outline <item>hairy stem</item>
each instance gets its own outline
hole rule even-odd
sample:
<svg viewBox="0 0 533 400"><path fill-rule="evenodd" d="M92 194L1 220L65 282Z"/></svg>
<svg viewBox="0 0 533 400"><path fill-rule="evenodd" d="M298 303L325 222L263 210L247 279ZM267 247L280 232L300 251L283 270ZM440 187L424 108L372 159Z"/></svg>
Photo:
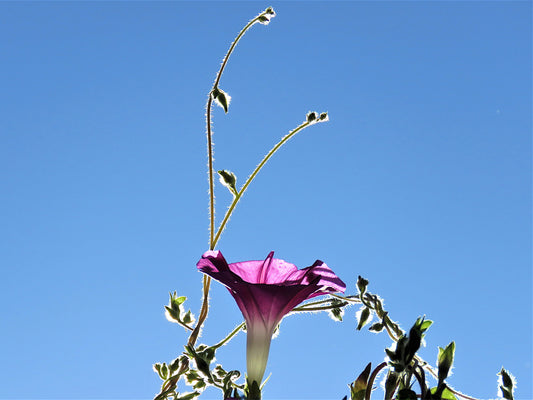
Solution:
<svg viewBox="0 0 533 400"><path fill-rule="evenodd" d="M263 167L276 152L290 139L299 132L313 123L306 121L290 132L279 141L265 156L252 173L247 179L242 188L238 191L228 209L218 229L212 244L214 246L218 241L227 223L237 204L252 181Z"/></svg>
<svg viewBox="0 0 533 400"><path fill-rule="evenodd" d="M227 343L230 340L239 332L246 326L245 322L243 322L237 326L228 336L218 343L213 346L211 346L215 349L217 349L221 347Z"/></svg>
<svg viewBox="0 0 533 400"><path fill-rule="evenodd" d="M266 14L272 12L267 9L253 19L241 30L236 38L232 43L228 51L224 57L222 64L217 74L213 87L208 96L206 111L206 129L207 141L208 163L209 199L209 217L210 221L209 234L209 245L210 251L214 249L217 241L214 239L215 227L215 205L214 182L213 152L212 125L211 117L213 98L212 93L217 88L222 75L230 56L241 38L252 25L259 21ZM194 346L200 332L202 326L208 314L209 304L209 291L211 278L204 275L203 280L203 301L197 323L190 336L188 342L189 345Z"/></svg>
<svg viewBox="0 0 533 400"><path fill-rule="evenodd" d="M204 275L203 278L203 300L201 310L198 319L197 323L189 338L188 343L193 348L197 339L204 321L207 317L208 313L209 295L209 291L211 280L210 276Z"/></svg>
<svg viewBox="0 0 533 400"><path fill-rule="evenodd" d="M248 23L239 33L231 45L223 60L220 68L216 76L212 89L208 95L208 99L206 117L207 132L208 152L208 173L209 185L210 205L209 209L210 219L210 237L209 242L210 246L210 250L213 250L216 244L216 240L214 240L215 226L215 207L214 184L213 151L212 128L211 113L213 98L212 93L217 88L227 63L237 44L249 28L257 22L267 13L267 9L250 21Z"/></svg>

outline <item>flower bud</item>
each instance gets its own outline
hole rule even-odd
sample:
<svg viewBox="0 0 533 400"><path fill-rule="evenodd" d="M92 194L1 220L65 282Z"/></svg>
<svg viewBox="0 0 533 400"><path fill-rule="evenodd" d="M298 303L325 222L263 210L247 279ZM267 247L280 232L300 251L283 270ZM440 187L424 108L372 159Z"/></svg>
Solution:
<svg viewBox="0 0 533 400"><path fill-rule="evenodd" d="M306 119L308 123L311 123L315 121L318 117L317 113L315 112L310 112L306 115Z"/></svg>
<svg viewBox="0 0 533 400"><path fill-rule="evenodd" d="M258 22L264 25L268 25L271 19L272 18L276 16L276 15L272 7L268 7L258 18Z"/></svg>
<svg viewBox="0 0 533 400"><path fill-rule="evenodd" d="M502 393L503 398L507 400L514 400L514 394L513 396L515 378L507 371L503 367L498 375L500 376L500 385L499 387Z"/></svg>
<svg viewBox="0 0 533 400"><path fill-rule="evenodd" d="M439 382L443 382L448 376L454 360L455 347L455 343L453 341L444 349L439 347L439 351L437 364L438 368L438 376Z"/></svg>

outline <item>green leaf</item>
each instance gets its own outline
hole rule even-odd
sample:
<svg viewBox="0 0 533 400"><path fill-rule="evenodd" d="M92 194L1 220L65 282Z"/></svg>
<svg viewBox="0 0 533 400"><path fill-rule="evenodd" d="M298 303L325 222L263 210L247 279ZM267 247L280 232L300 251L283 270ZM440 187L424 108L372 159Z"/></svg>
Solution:
<svg viewBox="0 0 533 400"><path fill-rule="evenodd" d="M438 376L439 382L443 382L448 377L450 369L453 365L455 350L455 342L452 341L445 349L439 347L439 351L437 364L438 368Z"/></svg>
<svg viewBox="0 0 533 400"><path fill-rule="evenodd" d="M170 304L173 309L179 309L181 305L185 302L187 298L185 296L181 296L177 297L178 296L171 296L171 299ZM175 295L175 293L173 294Z"/></svg>
<svg viewBox="0 0 533 400"><path fill-rule="evenodd" d="M213 370L213 372L216 377L221 379L225 377L227 373L219 363Z"/></svg>
<svg viewBox="0 0 533 400"><path fill-rule="evenodd" d="M346 305L347 303L335 298L331 298L331 306L340 306L328 310L328 313L331 318L336 321L343 321L344 309L340 307Z"/></svg>
<svg viewBox="0 0 533 400"><path fill-rule="evenodd" d="M195 384L197 381L202 379L196 370L190 370L186 373L185 377L186 381L189 385Z"/></svg>
<svg viewBox="0 0 533 400"><path fill-rule="evenodd" d="M421 328L422 332L425 332L433 323L433 321L429 320L424 320L423 318L423 321L420 326L420 330Z"/></svg>
<svg viewBox="0 0 533 400"><path fill-rule="evenodd" d="M209 347L204 350L198 353L199 356L203 358L206 362L210 363L214 360L216 351L216 349L212 347Z"/></svg>
<svg viewBox="0 0 533 400"><path fill-rule="evenodd" d="M206 384L203 380L198 380L193 386L194 389L202 390L206 388L207 385Z"/></svg>
<svg viewBox="0 0 533 400"><path fill-rule="evenodd" d="M369 363L363 371L354 382L350 384L351 400L364 400L366 393L369 378L371 370L371 363Z"/></svg>
<svg viewBox="0 0 533 400"><path fill-rule="evenodd" d="M222 90L218 88L215 87L212 92L211 95L213 99L216 103L217 104L224 109L225 113L229 112L228 111L228 108L231 100L231 96L230 96Z"/></svg>
<svg viewBox="0 0 533 400"><path fill-rule="evenodd" d="M190 310L184 315L183 319L183 323L187 324L187 325L193 322L194 320L194 316L193 318L192 314Z"/></svg>
<svg viewBox="0 0 533 400"><path fill-rule="evenodd" d="M514 400L514 384L515 380L513 376L507 371L502 367L502 368L499 374L501 382L499 387L502 393L503 398L509 400Z"/></svg>
<svg viewBox="0 0 533 400"><path fill-rule="evenodd" d="M226 170L220 170L216 172L218 173L220 177L219 181L226 187L230 190L231 193L235 196L237 195L236 182L237 179L235 174L233 172Z"/></svg>
<svg viewBox="0 0 533 400"><path fill-rule="evenodd" d="M191 400L199 396L202 393L194 391L196 392L188 393L184 394L179 397L176 398L176 400Z"/></svg>
<svg viewBox="0 0 533 400"><path fill-rule="evenodd" d="M181 323L181 314L183 310L182 304L188 299L184 296L177 296L177 292L175 291L172 293L170 293L170 298L169 305L165 307L166 313L166 317L170 322Z"/></svg>
<svg viewBox="0 0 533 400"><path fill-rule="evenodd" d="M179 319L180 315L179 316L179 311L175 310L174 311L171 307L165 306L164 305L166 312L165 314L168 321L169 320L171 322L179 323Z"/></svg>
<svg viewBox="0 0 533 400"><path fill-rule="evenodd" d="M344 310L340 308L334 308L330 310L329 309L329 314L332 319L336 321L342 322L344 313Z"/></svg>
<svg viewBox="0 0 533 400"><path fill-rule="evenodd" d="M368 322L369 322L370 313L370 309L368 307L364 307L360 313L358 317L359 322L358 323L357 330L361 330L366 324Z"/></svg>
<svg viewBox="0 0 533 400"><path fill-rule="evenodd" d="M441 394L440 397L441 400L458 400L456 396L447 388L444 388L444 389ZM434 395L437 393L438 387L433 387L435 388L431 388L431 394Z"/></svg>
<svg viewBox="0 0 533 400"><path fill-rule="evenodd" d="M384 328L384 324L380 322L372 324L369 328L369 331L377 333L381 332Z"/></svg>

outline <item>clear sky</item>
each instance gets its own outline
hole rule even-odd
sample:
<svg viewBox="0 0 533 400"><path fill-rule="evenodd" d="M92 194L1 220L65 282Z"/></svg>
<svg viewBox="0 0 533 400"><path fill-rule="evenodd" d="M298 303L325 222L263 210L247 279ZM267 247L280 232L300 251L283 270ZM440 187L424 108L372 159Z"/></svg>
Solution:
<svg viewBox="0 0 533 400"><path fill-rule="evenodd" d="M450 385L477 398L497 397L496 375L503 365L518 378L517 399L532 400L531 129L531 2L454 2L195 2L0 2L0 271L0 399L149 399L159 390L159 380L150 368L154 362L171 360L181 353L187 333L163 317L170 290L189 297L188 304L196 314L200 304L201 275L194 266L208 246L207 189L204 113L207 95L225 51L244 23L272 4L278 15L269 26L255 25L238 47L219 86L233 97L229 114L214 110L216 168L233 170L241 183L278 139L304 120L307 110L329 111L330 122L311 127L288 143L260 174L237 209L218 247L229 262L262 259L270 252L303 268L323 259L347 284L353 294L358 274L370 280L369 290L383 297L392 318L408 329L419 315L434 320L421 355L434 364L438 348L456 340L456 363ZM391 341L386 336L356 331L355 308L351 308L341 324L324 315L300 315L287 318L272 346L265 399L342 399L348 385L369 362L380 364ZM212 293L212 309L201 341L214 344L242 319L228 291L215 284ZM217 356L227 369L245 369L245 335L241 334ZM230 199L226 188L216 188L219 219ZM207 392L204 399L218 399L218 392Z"/></svg>

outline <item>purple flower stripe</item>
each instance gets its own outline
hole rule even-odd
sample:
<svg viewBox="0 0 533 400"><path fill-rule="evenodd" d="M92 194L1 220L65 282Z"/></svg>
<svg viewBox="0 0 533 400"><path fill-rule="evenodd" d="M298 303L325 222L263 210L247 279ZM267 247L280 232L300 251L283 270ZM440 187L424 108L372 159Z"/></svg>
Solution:
<svg viewBox="0 0 533 400"><path fill-rule="evenodd" d="M197 265L199 270L205 273L226 286L235 299L247 323L258 318L269 324L277 324L286 314L303 301L316 296L334 292L344 292L346 285L333 272L326 264L318 260L311 266L300 270L295 266L282 260L273 258L273 252L270 253L264 261L249 261L234 263L228 265L220 251L207 251Z"/></svg>

